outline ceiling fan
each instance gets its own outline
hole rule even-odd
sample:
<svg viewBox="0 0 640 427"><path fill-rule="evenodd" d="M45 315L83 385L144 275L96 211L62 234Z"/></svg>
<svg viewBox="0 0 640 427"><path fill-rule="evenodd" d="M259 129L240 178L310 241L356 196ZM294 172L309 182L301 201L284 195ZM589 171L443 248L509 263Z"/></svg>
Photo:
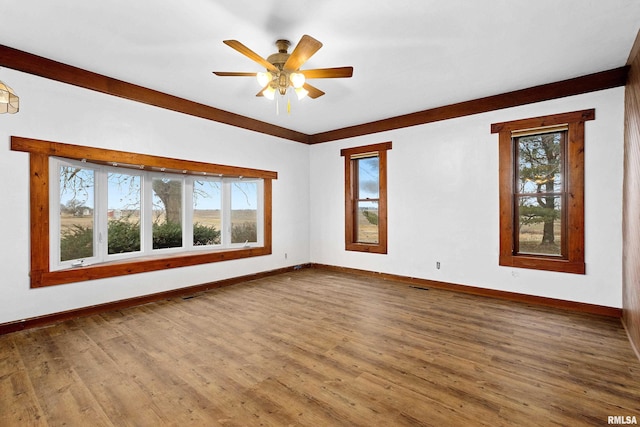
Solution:
<svg viewBox="0 0 640 427"><path fill-rule="evenodd" d="M262 88L256 95L273 99L276 92L282 95L286 94L289 87L293 87L299 99L309 96L314 99L324 95L323 91L307 83L306 79L325 78L347 78L353 75L353 66L343 67L300 70L301 66L322 47L322 43L308 35L304 34L290 55L287 50L291 45L290 41L281 39L275 42L278 52L271 55L265 59L237 40L223 40L224 43L252 60L266 68L266 72L226 72L214 71L213 73L219 76L240 76L247 77L256 76Z"/></svg>

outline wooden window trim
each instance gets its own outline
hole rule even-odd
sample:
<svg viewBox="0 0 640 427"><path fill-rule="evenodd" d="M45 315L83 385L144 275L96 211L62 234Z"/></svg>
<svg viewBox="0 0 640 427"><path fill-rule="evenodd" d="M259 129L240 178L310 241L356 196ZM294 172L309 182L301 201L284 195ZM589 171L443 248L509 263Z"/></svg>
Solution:
<svg viewBox="0 0 640 427"><path fill-rule="evenodd" d="M30 153L30 213L31 231L30 235L31 251L30 283L32 288L113 277L131 274L259 256L272 254L272 180L277 178L277 172L220 165L96 148L11 136L11 150ZM178 254L141 257L113 262L108 262L64 270L50 271L49 236L49 159L53 156L102 164L111 164L115 163L132 166L147 170L160 170L197 175L207 174L227 176L243 176L249 178L262 178L264 183L264 245L259 247L204 251L183 252Z"/></svg>
<svg viewBox="0 0 640 427"><path fill-rule="evenodd" d="M345 149L341 149L341 156L345 156L345 249L349 251L356 251L383 254L387 254L387 151L393 147L391 141L382 143ZM375 153L379 159L379 187L378 228L379 236L377 244L365 243L356 242L356 229L354 224L355 218L354 212L356 200L355 196L356 192L355 185L357 182L356 178L357 174L355 170L355 160L368 153Z"/></svg>
<svg viewBox="0 0 640 427"><path fill-rule="evenodd" d="M595 109L579 111L492 124L490 132L499 134L499 154L500 246L499 265L580 274L585 274L586 270L584 252L584 121L595 120ZM567 255L563 258L524 254L514 254L514 207L513 203L514 185L514 154L512 144L512 132L527 129L542 128L563 124L568 125L566 150L566 161L567 167L565 175L566 209L566 235Z"/></svg>

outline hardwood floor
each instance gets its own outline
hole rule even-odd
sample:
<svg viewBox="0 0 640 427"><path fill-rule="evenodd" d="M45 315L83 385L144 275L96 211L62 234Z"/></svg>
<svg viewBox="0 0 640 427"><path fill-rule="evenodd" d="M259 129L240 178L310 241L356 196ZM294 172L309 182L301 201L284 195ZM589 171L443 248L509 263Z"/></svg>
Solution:
<svg viewBox="0 0 640 427"><path fill-rule="evenodd" d="M640 367L618 319L562 311L435 289L425 290L391 282L314 269L306 269L177 299L79 319L48 327L0 336L0 426L155 426L159 425L254 426L440 426L607 425L609 416L640 416Z"/></svg>

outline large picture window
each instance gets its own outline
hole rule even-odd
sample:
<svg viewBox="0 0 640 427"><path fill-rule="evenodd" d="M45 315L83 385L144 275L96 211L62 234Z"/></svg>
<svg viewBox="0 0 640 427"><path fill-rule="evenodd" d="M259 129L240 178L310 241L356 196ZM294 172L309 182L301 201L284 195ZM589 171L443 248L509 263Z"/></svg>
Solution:
<svg viewBox="0 0 640 427"><path fill-rule="evenodd" d="M30 152L31 176L31 286L37 287L262 255L271 254L271 181L278 175L274 172L203 163L12 137L12 150Z"/></svg>
<svg viewBox="0 0 640 427"><path fill-rule="evenodd" d="M345 246L347 250L378 253L387 253L387 196L386 173L386 152L391 149L391 142L346 149L341 150L341 155L345 157Z"/></svg>
<svg viewBox="0 0 640 427"><path fill-rule="evenodd" d="M499 133L500 192L500 265L584 274L585 270L584 255L584 122L596 118L594 109L494 124L491 133Z"/></svg>
<svg viewBox="0 0 640 427"><path fill-rule="evenodd" d="M261 218L262 180L233 177L205 178L180 173L132 171L115 166L104 166L50 157L50 200L54 201L50 208L51 234L51 271L94 264L118 259L194 250L234 248L240 245L255 246L262 242L262 222ZM231 203L220 203L228 198Z"/></svg>

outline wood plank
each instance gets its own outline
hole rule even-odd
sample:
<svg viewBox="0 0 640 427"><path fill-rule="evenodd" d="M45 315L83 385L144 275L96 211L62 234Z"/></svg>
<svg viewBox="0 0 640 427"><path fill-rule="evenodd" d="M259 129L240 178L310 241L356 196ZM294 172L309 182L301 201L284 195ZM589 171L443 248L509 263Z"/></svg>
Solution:
<svg viewBox="0 0 640 427"><path fill-rule="evenodd" d="M46 425L83 425L114 426L106 416L100 405L73 368L56 341L62 334L66 333L65 327L53 327L41 333L25 333L12 337L16 346L19 350L22 360L34 389L33 398L37 399L42 411Z"/></svg>
<svg viewBox="0 0 640 427"><path fill-rule="evenodd" d="M35 391L17 348L12 340L0 340L0 425L8 426L16 422L23 425L38 426L46 426L47 424L43 416L43 412L35 395Z"/></svg>

